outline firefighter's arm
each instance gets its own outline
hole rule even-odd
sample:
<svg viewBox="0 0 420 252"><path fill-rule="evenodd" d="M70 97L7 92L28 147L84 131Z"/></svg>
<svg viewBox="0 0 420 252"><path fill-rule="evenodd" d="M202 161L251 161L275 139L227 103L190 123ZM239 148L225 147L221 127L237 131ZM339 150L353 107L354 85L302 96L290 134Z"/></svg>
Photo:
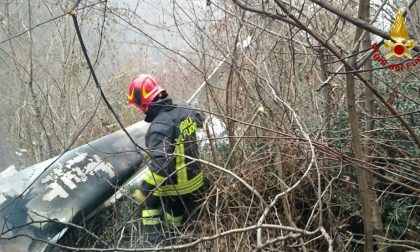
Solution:
<svg viewBox="0 0 420 252"><path fill-rule="evenodd" d="M149 129L148 133L146 137L146 146L149 154L149 158L148 169L151 171L146 171L146 179L140 183L140 189L136 189L133 193L132 196L137 203L142 204L146 200L147 196L146 197L147 192L153 191L158 184L153 178L154 178L153 174L166 174L166 167L169 163L170 153L173 153L174 149L172 142L173 136L172 138L171 128L169 125L159 124L152 124Z"/></svg>
<svg viewBox="0 0 420 252"><path fill-rule="evenodd" d="M149 167L150 171L156 174L166 177L170 174L166 173L169 169L167 167L173 165L172 159L173 159L172 155L174 151L174 128L169 125L164 124L160 123L150 125L149 133L146 138L146 146L150 155Z"/></svg>

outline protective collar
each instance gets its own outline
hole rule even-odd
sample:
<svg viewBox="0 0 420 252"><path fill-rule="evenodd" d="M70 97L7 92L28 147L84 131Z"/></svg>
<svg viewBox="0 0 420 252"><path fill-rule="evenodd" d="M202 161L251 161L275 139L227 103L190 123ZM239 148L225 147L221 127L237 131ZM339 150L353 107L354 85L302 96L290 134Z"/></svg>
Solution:
<svg viewBox="0 0 420 252"><path fill-rule="evenodd" d="M173 107L173 102L170 96L169 95L165 98L164 98L152 103L151 106L146 114L145 120L146 122L151 123L161 111L171 110Z"/></svg>

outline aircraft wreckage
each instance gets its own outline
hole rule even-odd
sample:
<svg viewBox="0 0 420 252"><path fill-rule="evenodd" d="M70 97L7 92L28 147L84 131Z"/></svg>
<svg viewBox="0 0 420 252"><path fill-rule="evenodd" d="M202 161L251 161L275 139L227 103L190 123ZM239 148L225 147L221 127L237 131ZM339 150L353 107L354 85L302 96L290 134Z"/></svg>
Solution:
<svg viewBox="0 0 420 252"><path fill-rule="evenodd" d="M144 162L143 155L129 138L124 131L121 130L67 152L61 156L48 160L12 174L6 170L0 178L0 222L1 228L0 251L43 251L49 243L55 243L66 231L65 224L70 222L77 223L94 210L115 193L117 188L125 182L139 170ZM129 134L139 146L144 147L144 136L149 125L143 121L126 128Z"/></svg>
<svg viewBox="0 0 420 252"><path fill-rule="evenodd" d="M68 223L78 223L109 199L115 198L117 189L127 184L127 181L140 178L145 170L144 136L149 126L147 122L141 121L126 128L127 133L120 130L89 143L68 151L59 156L18 171L11 166L0 173L0 252L23 251L43 251L48 250L50 244L56 243L66 232ZM203 99L206 83L215 83L229 66L228 60L221 62L210 75L201 85L187 102L196 106L198 100ZM247 38L237 45L240 53L251 44L251 36Z"/></svg>

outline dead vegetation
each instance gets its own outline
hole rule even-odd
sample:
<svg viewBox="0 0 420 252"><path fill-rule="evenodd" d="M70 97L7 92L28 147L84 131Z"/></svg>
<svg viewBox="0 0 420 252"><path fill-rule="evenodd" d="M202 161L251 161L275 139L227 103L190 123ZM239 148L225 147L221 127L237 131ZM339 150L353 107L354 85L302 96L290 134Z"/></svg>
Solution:
<svg viewBox="0 0 420 252"><path fill-rule="evenodd" d="M399 72L381 68L376 62L366 63L370 57L362 57L369 49L354 33L356 28L365 34L374 33L378 23L355 24L347 17L357 15L358 5L353 1L326 2L322 1L238 1L208 1L208 6L195 5L192 1L172 1L171 25L166 26L163 21L155 25L159 31L169 29L182 39L183 46L175 50L152 35L142 33L142 28L149 24L130 6L114 6L105 2L92 9L95 15L103 12L106 22L134 31L137 37L147 37L148 44L137 45L135 53L143 58L108 78L105 65L98 59L98 72L105 90L113 107L127 125L142 118L124 106L126 84L131 74L147 71L158 76L177 100L186 100L201 82L206 82L205 87L194 102L206 113L209 119L204 130L205 142L200 160L211 184L189 222L179 231L176 244L167 250L192 251L354 251L370 250L406 251L420 249L419 224L419 147L416 141L420 132L419 105L419 67ZM41 110L18 120L20 141L38 158L60 151L68 142L59 137L66 133L84 143L119 127L110 112L101 104L91 102L100 96L84 95L97 89L85 73L77 76L71 75L67 78L82 79L86 86L68 87L69 97L64 89L60 91L71 110L60 104L40 102L57 93L51 93L20 109L28 113L38 106ZM122 199L93 218L72 228L59 242L57 249L100 251L116 249L120 251L142 250L137 210L128 190ZM358 1L371 6L370 19L378 12L382 20L391 19L398 5L377 6L369 1ZM98 112L80 135L81 119ZM251 35L252 45L243 51L237 45ZM217 76L210 75L222 60L227 62ZM28 131L28 136L41 137L42 146L22 136ZM359 75L357 64L362 64L371 76ZM414 12L407 20L411 27L418 25ZM150 47L163 54L154 62ZM34 92L41 97L51 87L45 86ZM87 16L87 2L77 15L81 18ZM214 118L223 122L222 130L217 131ZM363 209L363 194L372 205ZM361 173L366 175L366 186L361 187ZM20 81L27 78L41 81L41 76L27 76ZM46 148L48 136L52 138L51 148ZM361 157L356 156L355 146L359 146ZM413 31L412 35L419 44L420 37ZM120 46L111 40L106 41L112 46ZM36 127L28 128L28 122L34 122ZM83 110L79 105L86 102L88 106ZM368 106L367 96L374 102ZM146 65L147 59L156 64ZM349 92L353 81L354 93ZM88 23L81 27L88 30Z"/></svg>

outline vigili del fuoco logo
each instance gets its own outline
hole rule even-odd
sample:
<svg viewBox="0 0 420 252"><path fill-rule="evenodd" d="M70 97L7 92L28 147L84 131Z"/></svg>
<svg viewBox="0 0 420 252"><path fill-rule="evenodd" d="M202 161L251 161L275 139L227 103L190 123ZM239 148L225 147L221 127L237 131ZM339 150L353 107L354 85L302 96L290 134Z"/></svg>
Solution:
<svg viewBox="0 0 420 252"><path fill-rule="evenodd" d="M374 50L373 59L383 66L387 66L388 69L399 71L403 70L404 68L408 70L411 67L413 67L420 63L420 55L413 59L413 56L408 52L415 47L415 41L407 39L409 38L408 33L403 16L402 10L398 10L397 12L395 21L391 28L390 34L391 40L384 40L384 47L389 52L383 57L379 54L379 50L376 43L373 43L371 47ZM404 64L395 64L393 63L389 64L387 60L392 57L405 58L412 59Z"/></svg>

